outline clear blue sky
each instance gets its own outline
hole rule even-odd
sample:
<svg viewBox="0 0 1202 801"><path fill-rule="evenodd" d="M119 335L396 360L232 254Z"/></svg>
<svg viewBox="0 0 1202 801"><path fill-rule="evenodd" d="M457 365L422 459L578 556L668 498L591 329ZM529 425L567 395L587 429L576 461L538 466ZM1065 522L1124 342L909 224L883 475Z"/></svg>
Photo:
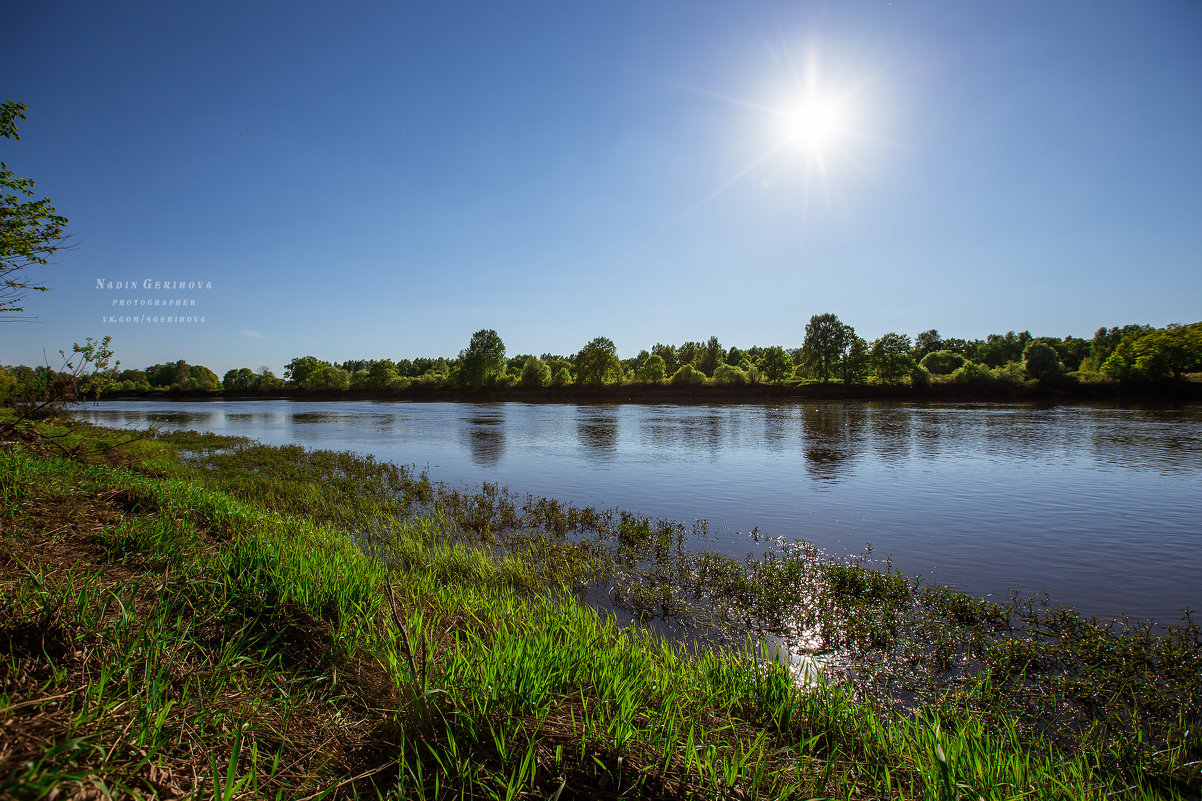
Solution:
<svg viewBox="0 0 1202 801"><path fill-rule="evenodd" d="M28 322L0 322L0 363L36 363L83 338L109 335L125 367L182 359L214 368L282 366L299 354L330 359L455 355L478 328L496 328L510 352L573 352L598 334L614 339L623 358L653 344L718 336L724 345L800 345L810 315L832 310L869 340L889 331L973 338L1011 329L1088 337L1100 325L1202 320L1202 5L1196 2L753 2L599 2L6 3L1 94L30 106L19 143L0 139L0 158L50 196L78 238L38 275L52 290L26 299ZM204 314L203 325L114 324L106 315ZM195 299L190 309L114 308L121 299ZM141 289L143 280L210 281L213 289L167 292ZM136 291L98 290L97 280L138 281Z"/></svg>

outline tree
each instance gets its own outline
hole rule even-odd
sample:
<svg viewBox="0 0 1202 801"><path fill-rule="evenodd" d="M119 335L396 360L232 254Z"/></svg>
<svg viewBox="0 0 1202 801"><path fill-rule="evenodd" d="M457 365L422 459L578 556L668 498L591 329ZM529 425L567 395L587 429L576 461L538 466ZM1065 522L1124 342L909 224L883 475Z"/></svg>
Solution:
<svg viewBox="0 0 1202 801"><path fill-rule="evenodd" d="M913 347L914 351L913 355L915 359L921 360L930 353L944 349L944 343L936 329L932 329L919 333L915 338Z"/></svg>
<svg viewBox="0 0 1202 801"><path fill-rule="evenodd" d="M458 375L460 383L467 387L478 388L494 377L503 374L505 370L505 346L496 331L491 329L483 329L474 333L467 348L459 353L459 370Z"/></svg>
<svg viewBox="0 0 1202 801"><path fill-rule="evenodd" d="M793 372L794 365L792 357L781 346L773 346L765 349L760 361L759 366L768 379L774 383L779 383Z"/></svg>
<svg viewBox="0 0 1202 801"><path fill-rule="evenodd" d="M873 371L879 380L887 384L896 384L909 375L914 365L914 360L910 354L911 344L909 336L891 332L883 335L871 344L870 357Z"/></svg>
<svg viewBox="0 0 1202 801"><path fill-rule="evenodd" d="M844 356L850 343L851 336L855 334L831 312L819 315L814 315L806 327L806 333L803 349L823 382L829 381L836 365Z"/></svg>
<svg viewBox="0 0 1202 801"><path fill-rule="evenodd" d="M663 381L667 374L667 368L664 360L659 354L653 354L646 357L639 368L636 374L636 379L642 383L657 384Z"/></svg>
<svg viewBox="0 0 1202 801"><path fill-rule="evenodd" d="M581 384L602 384L620 375L620 364L616 354L616 345L607 337L597 337L586 345L575 357L577 382Z"/></svg>
<svg viewBox="0 0 1202 801"><path fill-rule="evenodd" d="M366 387L372 390L379 391L387 390L393 387L400 377L396 364L389 359L372 360L366 368L367 376L365 380Z"/></svg>
<svg viewBox="0 0 1202 801"><path fill-rule="evenodd" d="M222 388L227 392L246 392L255 388L257 376L250 368L244 367L227 371L222 380Z"/></svg>
<svg viewBox="0 0 1202 801"><path fill-rule="evenodd" d="M863 384L867 379L870 366L869 344L861 337L852 333L847 352L841 363L841 376L844 384Z"/></svg>
<svg viewBox="0 0 1202 801"><path fill-rule="evenodd" d="M350 381L350 373L329 363L322 363L308 378L304 388L313 391L340 391L348 388Z"/></svg>
<svg viewBox="0 0 1202 801"><path fill-rule="evenodd" d="M145 370L149 386L180 390L185 388L189 374L190 367L186 361L181 359L174 363L158 364L149 367Z"/></svg>
<svg viewBox="0 0 1202 801"><path fill-rule="evenodd" d="M700 362L698 366L700 370L710 376L712 376L717 367L724 363L724 352L716 336L711 336L704 346Z"/></svg>
<svg viewBox="0 0 1202 801"><path fill-rule="evenodd" d="M661 343L657 343L651 350L652 355L656 355L660 356L664 363L666 373L673 373L679 367L677 351L675 347L671 345L665 345Z"/></svg>
<svg viewBox="0 0 1202 801"><path fill-rule="evenodd" d="M23 200L34 196L35 183L29 179L18 177L0 160L0 313L24 311L19 304L29 291L47 291L47 287L32 282L25 273L32 265L46 265L49 257L62 245L67 219L57 214L49 199ZM19 141L16 121L25 119L26 105L10 100L0 105L0 136Z"/></svg>
<svg viewBox="0 0 1202 801"><path fill-rule="evenodd" d="M220 381L215 373L208 368L200 365L189 366L185 387L189 392L206 392L218 390Z"/></svg>
<svg viewBox="0 0 1202 801"><path fill-rule="evenodd" d="M551 382L551 368L541 359L532 355L527 357L521 371L521 382L524 387L545 387Z"/></svg>
<svg viewBox="0 0 1202 801"><path fill-rule="evenodd" d="M1032 341L1024 348L1023 361L1026 373L1030 378L1043 381L1058 377L1063 374L1064 368L1059 355L1054 348L1043 342Z"/></svg>
<svg viewBox="0 0 1202 801"><path fill-rule="evenodd" d="M310 377L322 366L328 363L318 359L314 356L295 357L285 366L284 379L291 386L298 389L307 389Z"/></svg>

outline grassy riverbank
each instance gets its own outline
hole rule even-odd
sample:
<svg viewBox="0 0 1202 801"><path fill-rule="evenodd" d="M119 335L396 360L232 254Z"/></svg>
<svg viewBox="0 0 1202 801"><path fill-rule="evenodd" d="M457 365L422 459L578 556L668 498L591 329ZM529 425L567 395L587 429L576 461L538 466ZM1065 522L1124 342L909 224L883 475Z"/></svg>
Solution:
<svg viewBox="0 0 1202 801"><path fill-rule="evenodd" d="M1166 798L1198 794L1202 753L1202 637L1193 623L1164 628L1112 625L1018 599L999 605L912 582L887 568L829 562L802 544L743 561L688 551L682 526L612 510L580 509L487 486L469 495L405 469L351 456L185 432L108 448L124 435L73 423L52 428L56 445L9 429L0 460L0 797L82 794L95 787L117 796L278 797L613 798ZM825 681L807 686L778 654L743 645L750 636L771 635L827 664ZM722 646L691 649L602 615L581 601L601 595L619 615Z"/></svg>

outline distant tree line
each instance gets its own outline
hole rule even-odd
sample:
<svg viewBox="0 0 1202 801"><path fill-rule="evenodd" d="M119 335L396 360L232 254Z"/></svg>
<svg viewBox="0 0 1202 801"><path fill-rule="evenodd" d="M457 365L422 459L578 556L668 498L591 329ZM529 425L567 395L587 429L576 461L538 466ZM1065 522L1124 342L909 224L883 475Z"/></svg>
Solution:
<svg viewBox="0 0 1202 801"><path fill-rule="evenodd" d="M520 354L508 357L501 337L493 329L478 330L455 358L354 359L332 363L310 355L291 359L280 378L267 369L234 368L220 378L210 369L181 360L106 374L111 391L126 393L169 391L196 393L259 394L354 391L391 394L424 389L531 388L631 384L693 387L705 385L733 386L825 383L927 386L944 383L983 387L1017 386L1031 382L1158 383L1182 381L1202 370L1202 322L1156 328L1142 324L1098 329L1091 340L1074 337L1034 337L1028 332L997 334L974 340L943 338L934 328L912 337L891 331L869 343L833 313L812 316L800 347L724 347L716 337L674 345L660 343L622 360L612 340L598 336L573 354ZM0 403L33 397L53 385L56 372L47 367L0 367Z"/></svg>

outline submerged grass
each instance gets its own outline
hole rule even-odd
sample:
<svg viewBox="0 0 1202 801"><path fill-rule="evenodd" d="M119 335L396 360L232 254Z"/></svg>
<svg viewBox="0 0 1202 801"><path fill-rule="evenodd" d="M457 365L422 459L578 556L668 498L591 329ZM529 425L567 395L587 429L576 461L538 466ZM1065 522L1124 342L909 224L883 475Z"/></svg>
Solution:
<svg viewBox="0 0 1202 801"><path fill-rule="evenodd" d="M430 482L423 474L357 457L185 433L62 459L15 441L0 451L0 797L395 798L1188 798L1199 793L1201 642L1193 621L1169 628L1112 625L1016 599L998 604L911 582L890 569L825 561L809 546L783 547L744 561L690 552L678 524L515 496L493 485L473 494ZM705 634L717 647L690 648L580 602L600 587L623 616ZM823 679L801 682L789 659L754 635L766 633L825 662ZM76 424L58 429L65 442L96 444L113 433Z"/></svg>

